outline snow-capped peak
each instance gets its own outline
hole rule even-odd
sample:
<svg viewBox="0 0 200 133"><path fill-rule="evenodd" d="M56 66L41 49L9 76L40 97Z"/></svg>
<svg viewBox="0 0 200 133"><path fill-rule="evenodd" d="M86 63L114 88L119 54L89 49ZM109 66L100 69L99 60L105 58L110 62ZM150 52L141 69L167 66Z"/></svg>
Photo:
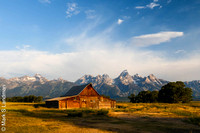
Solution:
<svg viewBox="0 0 200 133"><path fill-rule="evenodd" d="M120 82L125 85L127 85L131 83L135 82L132 76L130 75L129 74L127 70L124 70L119 76L119 77L115 79L116 82Z"/></svg>
<svg viewBox="0 0 200 133"><path fill-rule="evenodd" d="M145 81L148 83L152 83L161 84L163 83L152 74L148 75L150 76L147 76Z"/></svg>
<svg viewBox="0 0 200 133"><path fill-rule="evenodd" d="M127 70L126 70L122 71L122 73L120 75L120 77L124 77L128 75L129 75L129 74Z"/></svg>
<svg viewBox="0 0 200 133"><path fill-rule="evenodd" d="M47 79L43 77L39 74L38 73L34 75L36 76L34 76L37 82L38 81L42 83L45 83L43 82L47 81Z"/></svg>
<svg viewBox="0 0 200 133"><path fill-rule="evenodd" d="M21 77L17 77L9 79L10 81L19 82L33 82L38 81L42 83L43 83L48 80L46 79L39 74L35 74L35 76L31 77L32 76L28 76L26 75Z"/></svg>
<svg viewBox="0 0 200 133"><path fill-rule="evenodd" d="M95 86L99 84L106 84L111 85L115 82L106 74L102 74L104 75L98 75L95 77L94 77L90 75L85 75L76 81L75 83L79 85L84 84L91 83L89 82L93 83L93 86Z"/></svg>
<svg viewBox="0 0 200 133"><path fill-rule="evenodd" d="M144 78L142 76L137 73L132 77L139 78Z"/></svg>
<svg viewBox="0 0 200 133"><path fill-rule="evenodd" d="M36 77L40 78L43 77L39 74L37 73L33 76Z"/></svg>
<svg viewBox="0 0 200 133"><path fill-rule="evenodd" d="M79 85L84 84L86 84L92 81L93 76L91 75L84 75L84 76L77 80L75 83Z"/></svg>
<svg viewBox="0 0 200 133"><path fill-rule="evenodd" d="M148 77L152 80L155 80L157 78L152 74L151 73Z"/></svg>
<svg viewBox="0 0 200 133"><path fill-rule="evenodd" d="M103 74L102 77L106 79L106 78L110 78L108 74Z"/></svg>

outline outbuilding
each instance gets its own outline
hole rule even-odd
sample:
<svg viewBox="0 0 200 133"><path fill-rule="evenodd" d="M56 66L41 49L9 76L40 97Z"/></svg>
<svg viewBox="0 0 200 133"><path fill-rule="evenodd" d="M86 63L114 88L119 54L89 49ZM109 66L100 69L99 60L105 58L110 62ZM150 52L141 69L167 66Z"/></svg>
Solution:
<svg viewBox="0 0 200 133"><path fill-rule="evenodd" d="M81 108L91 108L95 109L110 108L115 108L116 104L116 101L106 97L100 95L93 87L91 83L88 84L77 86L72 87L63 97L59 97L51 99L46 100L45 102L47 107L52 108L50 107L62 109Z"/></svg>

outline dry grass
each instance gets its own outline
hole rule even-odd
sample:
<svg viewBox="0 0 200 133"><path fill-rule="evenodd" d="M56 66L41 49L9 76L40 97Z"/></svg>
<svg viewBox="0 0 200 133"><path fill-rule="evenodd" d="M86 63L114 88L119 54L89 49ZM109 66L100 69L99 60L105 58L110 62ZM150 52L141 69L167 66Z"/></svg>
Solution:
<svg viewBox="0 0 200 133"><path fill-rule="evenodd" d="M185 133L190 132L200 132L199 117L200 119L200 102L194 102L187 104L168 104L154 103L150 104L140 103L117 103L118 108L110 110L87 110L88 109L62 110L42 107L40 106L36 108L35 103L7 103L6 124L7 132L14 133L23 133L32 132L37 133L41 132L50 133L60 133L64 132L77 133L91 133L124 132L142 132L146 133L151 132L175 132L181 132ZM108 115L105 114L109 111Z"/></svg>
<svg viewBox="0 0 200 133"><path fill-rule="evenodd" d="M164 118L187 118L196 117L200 117L200 102L193 102L185 104L180 103L176 104L158 103L119 103L117 104L118 108L114 110L116 111L114 112L128 112L133 114L136 116L143 116Z"/></svg>

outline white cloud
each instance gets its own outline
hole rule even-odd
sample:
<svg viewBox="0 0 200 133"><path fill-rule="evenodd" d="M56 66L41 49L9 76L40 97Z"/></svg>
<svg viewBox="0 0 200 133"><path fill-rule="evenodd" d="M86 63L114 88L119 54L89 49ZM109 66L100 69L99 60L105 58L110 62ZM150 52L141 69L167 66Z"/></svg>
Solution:
<svg viewBox="0 0 200 133"><path fill-rule="evenodd" d="M143 9L147 7L145 6L137 6L134 8L139 9Z"/></svg>
<svg viewBox="0 0 200 133"><path fill-rule="evenodd" d="M16 46L16 49L21 50L25 50L31 47L30 45L23 45L21 46Z"/></svg>
<svg viewBox="0 0 200 133"><path fill-rule="evenodd" d="M76 15L80 13L80 11L78 9L78 4L76 3L67 3L67 11L66 12L67 16L65 17L69 18L73 16L74 15Z"/></svg>
<svg viewBox="0 0 200 133"><path fill-rule="evenodd" d="M44 3L50 4L52 2L49 0L39 0L39 2Z"/></svg>
<svg viewBox="0 0 200 133"><path fill-rule="evenodd" d="M144 6L137 6L134 8L139 9L143 9L147 8L154 9L156 7L162 8L163 7L159 4L157 4L158 0L153 0L153 2L151 2L151 3Z"/></svg>
<svg viewBox="0 0 200 133"><path fill-rule="evenodd" d="M172 2L172 0L168 0L167 3L168 4Z"/></svg>
<svg viewBox="0 0 200 133"><path fill-rule="evenodd" d="M155 7L159 6L161 5L153 2L145 6L148 8L153 9Z"/></svg>
<svg viewBox="0 0 200 133"><path fill-rule="evenodd" d="M200 69L200 61L199 63L200 54L194 54L185 59L172 61L165 58L161 54L150 51L144 51L138 50L128 49L121 47L115 47L112 49L100 49L94 50L88 48L88 50L65 53L53 54L48 52L42 51L38 51L26 50L22 51L18 50L12 51L0 51L0 69L5 71L0 72L1 76L6 77L10 77L26 75L32 75L36 73L39 73L51 79L61 77L65 79L73 81L79 78L85 74L90 74L94 75L106 73L110 75L112 78L117 77L122 70L127 69L132 75L138 73L144 76L153 73L161 78L169 80L189 80L198 79L200 74L199 67Z"/></svg>
<svg viewBox="0 0 200 133"><path fill-rule="evenodd" d="M132 37L131 39L131 43L134 45L144 47L154 45L158 45L158 44L170 41L171 39L183 36L184 34L183 32L179 32L169 31L167 32L161 32L153 34L149 34L138 36Z"/></svg>
<svg viewBox="0 0 200 133"><path fill-rule="evenodd" d="M175 54L186 53L186 51L181 49L176 51L175 50Z"/></svg>
<svg viewBox="0 0 200 133"><path fill-rule="evenodd" d="M127 20L131 18L131 16L122 16L123 19Z"/></svg>
<svg viewBox="0 0 200 133"><path fill-rule="evenodd" d="M124 20L120 19L119 18L117 22L119 25L122 24Z"/></svg>
<svg viewBox="0 0 200 133"><path fill-rule="evenodd" d="M96 18L95 10L88 10L86 11L85 12L87 20L88 19L92 19Z"/></svg>

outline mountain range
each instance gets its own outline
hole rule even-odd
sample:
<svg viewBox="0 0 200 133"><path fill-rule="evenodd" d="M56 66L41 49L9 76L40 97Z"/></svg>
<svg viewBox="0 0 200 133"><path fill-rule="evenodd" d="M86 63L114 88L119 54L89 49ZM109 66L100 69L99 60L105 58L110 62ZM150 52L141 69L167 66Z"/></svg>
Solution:
<svg viewBox="0 0 200 133"><path fill-rule="evenodd" d="M161 79L156 78L153 74L148 75L150 76L143 77L137 74L132 76L129 74L127 70L124 70L118 77L113 79L109 77L110 76L106 74L94 76L90 75L85 75L74 82L72 82L65 80L61 78L52 80L49 80L39 74L37 74L33 76L28 76L18 77L7 79L0 77L0 85L6 85L7 90L6 93L7 97L20 96L31 95L42 96L47 99L64 95L70 88L76 85L80 85L90 83L92 83L94 87L97 91L98 93L109 96L112 98L120 98L127 97L131 94L133 93L137 94L141 91L148 90L152 91L155 90L160 90L162 86L168 83L170 81L168 81ZM186 86L192 88L193 92L193 97L199 99L200 99L200 80L196 80L192 81L188 81L184 82Z"/></svg>

